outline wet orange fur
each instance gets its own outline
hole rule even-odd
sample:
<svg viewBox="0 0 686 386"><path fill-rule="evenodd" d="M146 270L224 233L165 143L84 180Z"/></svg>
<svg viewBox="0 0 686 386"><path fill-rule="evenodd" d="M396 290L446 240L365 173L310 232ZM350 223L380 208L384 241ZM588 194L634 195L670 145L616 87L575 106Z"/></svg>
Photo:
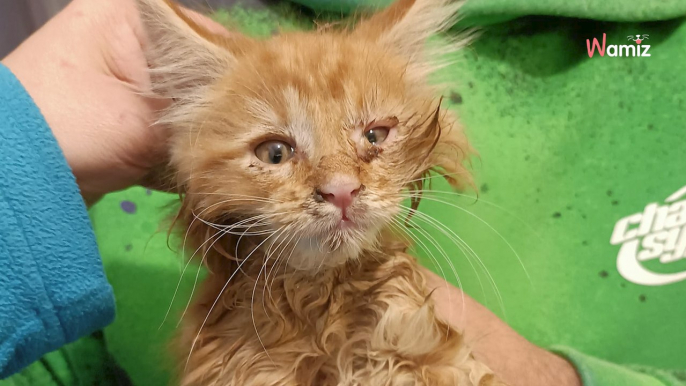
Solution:
<svg viewBox="0 0 686 386"><path fill-rule="evenodd" d="M459 5L439 0L403 0L351 29L324 28L316 32L293 32L258 41L235 33L227 37L212 35L183 16L174 4L160 0L138 0L150 39L148 49L155 94L175 101L159 120L172 130L170 149L178 187L184 200L176 222L182 226L194 256L207 266L210 273L183 324L180 384L185 385L500 385L485 366L473 359L458 332L436 317L430 292L414 258L405 253L406 246L397 232L403 218L412 211L401 207L405 192L421 190L421 178L432 169L440 170L455 187L470 181L463 164L471 150L451 112L441 109L436 88L429 85L427 77L435 68L435 54L455 47L427 48L426 38L450 25ZM315 198L315 189L338 175L352 176L363 184L347 215L356 227L340 229L338 209ZM271 165L256 159L254 148L262 142L277 139L294 146L296 155L285 164ZM395 125L388 140L376 147L366 142L362 132L377 121Z"/></svg>

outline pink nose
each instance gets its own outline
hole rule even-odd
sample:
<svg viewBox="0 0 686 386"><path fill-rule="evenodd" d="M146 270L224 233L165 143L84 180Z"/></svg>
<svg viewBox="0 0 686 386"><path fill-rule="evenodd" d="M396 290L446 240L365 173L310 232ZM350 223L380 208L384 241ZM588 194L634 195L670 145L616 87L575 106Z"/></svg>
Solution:
<svg viewBox="0 0 686 386"><path fill-rule="evenodd" d="M354 198L360 190L361 186L360 182L356 178L347 176L336 176L327 183L321 186L318 190L323 199L333 204L337 207L343 210L347 209L351 204Z"/></svg>

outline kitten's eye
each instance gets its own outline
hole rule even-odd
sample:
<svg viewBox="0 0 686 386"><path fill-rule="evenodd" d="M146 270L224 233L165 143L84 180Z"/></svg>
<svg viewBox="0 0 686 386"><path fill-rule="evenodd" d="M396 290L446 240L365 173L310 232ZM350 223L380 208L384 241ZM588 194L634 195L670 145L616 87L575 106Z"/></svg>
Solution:
<svg viewBox="0 0 686 386"><path fill-rule="evenodd" d="M378 126L380 127L375 127L366 131L364 134L367 139L372 145L376 145L380 144L384 142L388 136L390 128L382 126Z"/></svg>
<svg viewBox="0 0 686 386"><path fill-rule="evenodd" d="M293 157L294 150L290 145L284 142L271 140L264 142L257 146L255 150L255 154L260 161L270 164L281 164Z"/></svg>

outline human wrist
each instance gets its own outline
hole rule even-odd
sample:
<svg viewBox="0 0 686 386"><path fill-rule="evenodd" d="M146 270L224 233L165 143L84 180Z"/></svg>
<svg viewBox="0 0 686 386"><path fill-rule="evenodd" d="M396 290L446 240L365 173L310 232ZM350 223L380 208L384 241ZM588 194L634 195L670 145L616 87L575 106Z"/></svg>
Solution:
<svg viewBox="0 0 686 386"><path fill-rule="evenodd" d="M582 386L580 377L575 367L566 359L556 354L538 347L534 346L535 352L536 362L540 363L540 375L536 383L531 385L535 385L546 386L550 385L569 386Z"/></svg>
<svg viewBox="0 0 686 386"><path fill-rule="evenodd" d="M446 286L446 282L435 274L423 268L429 288L435 290L432 296L436 304L438 315L464 334L465 343L471 347L474 356L489 367L504 381L513 386L581 386L581 381L574 366L564 358L532 344L485 307L453 286Z"/></svg>
<svg viewBox="0 0 686 386"><path fill-rule="evenodd" d="M493 316L496 321L489 326L477 333L472 332L466 335L467 344L471 346L475 357L487 365L504 381L511 386L581 386L581 381L573 365L562 357L534 345L500 320Z"/></svg>

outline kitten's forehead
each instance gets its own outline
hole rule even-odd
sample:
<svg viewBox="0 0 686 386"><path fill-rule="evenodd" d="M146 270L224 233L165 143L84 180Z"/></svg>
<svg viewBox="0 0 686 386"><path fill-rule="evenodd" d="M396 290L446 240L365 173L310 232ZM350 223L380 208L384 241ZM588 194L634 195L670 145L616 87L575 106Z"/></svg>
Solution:
<svg viewBox="0 0 686 386"><path fill-rule="evenodd" d="M344 145L348 131L375 120L397 115L402 111L408 88L403 76L403 63L396 61L371 42L355 41L348 37L337 35L325 35L293 34L274 38L255 47L253 52L247 54L238 69L233 69L229 80L231 87L246 101L245 108L249 110L251 115L268 126L279 127L290 133L303 151L314 152L315 146L326 148L328 152Z"/></svg>
<svg viewBox="0 0 686 386"><path fill-rule="evenodd" d="M329 101L341 102L353 98L353 102L362 103L364 94L383 92L396 95L404 93L406 84L404 78L406 66L402 59L393 57L373 42L353 38L349 36L333 34L314 34L295 33L273 38L254 47L254 51L248 54L242 62L241 69L233 69L234 79L240 82L253 83L252 91L259 90L266 93L292 88L304 95L322 102Z"/></svg>

